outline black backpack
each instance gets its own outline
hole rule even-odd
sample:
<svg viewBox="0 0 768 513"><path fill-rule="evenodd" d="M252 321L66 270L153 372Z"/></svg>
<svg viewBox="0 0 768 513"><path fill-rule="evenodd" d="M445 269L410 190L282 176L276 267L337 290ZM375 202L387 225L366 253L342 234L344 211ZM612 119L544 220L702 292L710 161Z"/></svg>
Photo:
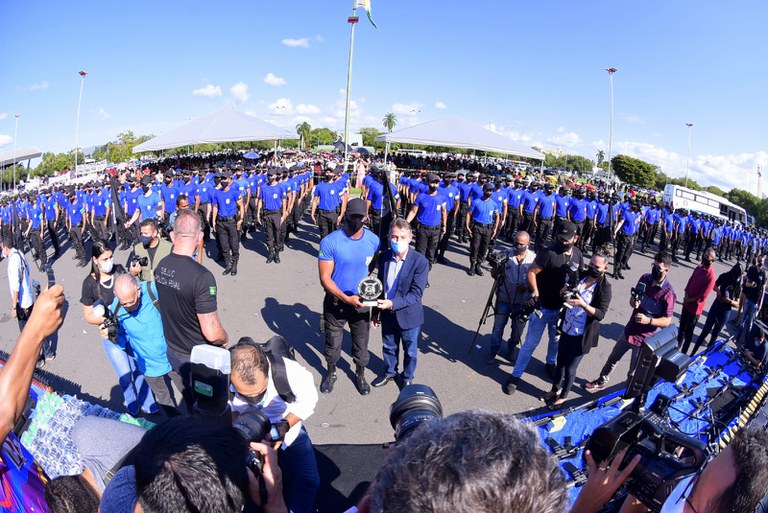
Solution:
<svg viewBox="0 0 768 513"><path fill-rule="evenodd" d="M296 398L289 383L285 366L284 359L287 358L295 361L295 351L289 344L284 337L277 335L262 343L256 342L250 337L244 337L240 338L237 344L243 344L252 345L261 349L267 357L270 363L272 374L272 378L279 396L287 403L293 403Z"/></svg>

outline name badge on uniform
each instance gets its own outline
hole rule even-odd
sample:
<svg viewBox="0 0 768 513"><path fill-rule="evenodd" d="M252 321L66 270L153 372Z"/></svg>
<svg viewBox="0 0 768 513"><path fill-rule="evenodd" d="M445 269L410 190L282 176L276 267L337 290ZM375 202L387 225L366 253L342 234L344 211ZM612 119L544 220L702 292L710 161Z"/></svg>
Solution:
<svg viewBox="0 0 768 513"><path fill-rule="evenodd" d="M277 199L278 195L276 193L274 194L273 195L273 199Z"/></svg>
<svg viewBox="0 0 768 513"><path fill-rule="evenodd" d="M330 194L334 195L335 194L335 190L331 190L330 193Z"/></svg>
<svg viewBox="0 0 768 513"><path fill-rule="evenodd" d="M228 197L225 201L226 204L229 204L230 203L230 199Z"/></svg>

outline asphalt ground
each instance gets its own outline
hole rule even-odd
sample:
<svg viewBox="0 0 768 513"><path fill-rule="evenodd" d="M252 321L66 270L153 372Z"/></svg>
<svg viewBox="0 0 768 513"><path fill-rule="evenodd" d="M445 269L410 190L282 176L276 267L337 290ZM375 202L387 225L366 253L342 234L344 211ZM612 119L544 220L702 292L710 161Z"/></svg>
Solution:
<svg viewBox="0 0 768 513"><path fill-rule="evenodd" d="M543 364L547 341L540 343L515 395L507 396L501 390L513 367L500 357L494 365L485 365L493 319L480 326L478 339L472 343L493 284L489 271L483 277L467 275L468 245L458 245L453 238L447 254L448 265L435 264L429 276L430 287L424 292L425 321L422 331L415 382L431 386L440 400L445 414L472 408L529 415L544 411L538 398L551 388ZM209 259L204 263L217 277L219 312L232 344L245 335L264 341L275 333L284 336L296 350L298 360L312 371L318 386L325 366L323 355L324 336L318 331L323 294L317 271L318 232L306 215L297 232L289 238L279 264L265 264L264 232L258 231L242 244L238 276L222 276L222 266ZM68 240L62 239L63 252L47 275L33 268L32 275L45 286L49 278L64 286L67 301L65 321L58 334L58 357L48 363L41 375L55 390L123 412L122 398L113 369L105 356L96 327L84 322L80 298L82 283L89 268L76 268ZM315 444L375 444L393 440L388 410L400 391L394 383L372 390L369 396L359 396L354 385L354 366L349 355L351 340L346 332L335 390L330 394L321 394L314 414L305 423ZM595 398L582 385L596 377L630 314L629 291L642 273L651 271L652 251L645 255L637 252L630 258L631 271L625 271L626 280L613 280L613 301L602 324L600 345L583 358L567 407ZM0 349L10 353L19 331L10 314L10 293L0 293ZM674 265L669 275L679 298L674 317L680 316L682 292L695 264L682 261ZM371 363L366 374L370 383L383 369L380 331L372 328L370 338ZM606 393L622 385L628 368L629 355L615 369ZM124 264L130 251L116 251L115 260ZM730 268L732 263L715 263L717 275ZM8 282L4 264L0 280ZM702 315L695 337L701 329L706 315ZM213 240L208 247L215 253ZM712 293L705 314L714 297Z"/></svg>

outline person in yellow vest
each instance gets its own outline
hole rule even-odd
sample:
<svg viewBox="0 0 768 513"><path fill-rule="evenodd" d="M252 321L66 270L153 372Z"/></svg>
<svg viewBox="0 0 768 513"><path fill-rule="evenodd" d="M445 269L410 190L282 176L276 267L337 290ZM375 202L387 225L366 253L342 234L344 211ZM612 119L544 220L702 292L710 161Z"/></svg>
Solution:
<svg viewBox="0 0 768 513"><path fill-rule="evenodd" d="M171 243L166 240L161 238L157 222L153 219L146 219L141 223L140 230L140 243L134 245L128 263L128 269L131 274L138 277L142 281L154 281L154 271L156 264L160 262L165 256L169 255L172 249Z"/></svg>

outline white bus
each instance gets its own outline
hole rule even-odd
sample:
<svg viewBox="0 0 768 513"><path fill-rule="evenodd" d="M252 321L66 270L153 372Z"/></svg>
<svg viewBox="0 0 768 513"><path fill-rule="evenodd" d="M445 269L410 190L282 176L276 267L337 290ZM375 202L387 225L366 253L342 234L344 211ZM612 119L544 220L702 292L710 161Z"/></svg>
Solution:
<svg viewBox="0 0 768 513"><path fill-rule="evenodd" d="M709 215L725 220L738 222L743 225L750 224L746 211L741 207L731 202L727 199L705 191L699 191L672 184L667 184L664 189L663 196L664 203L672 205L675 209L682 208L691 211Z"/></svg>

